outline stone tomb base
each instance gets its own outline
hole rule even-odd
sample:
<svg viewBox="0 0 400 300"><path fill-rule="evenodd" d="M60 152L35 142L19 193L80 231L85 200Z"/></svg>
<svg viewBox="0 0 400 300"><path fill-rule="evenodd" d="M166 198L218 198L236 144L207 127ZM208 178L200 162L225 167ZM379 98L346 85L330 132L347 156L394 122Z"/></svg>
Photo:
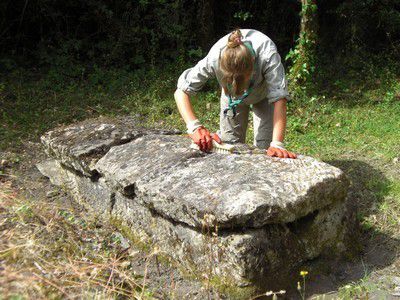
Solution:
<svg viewBox="0 0 400 300"><path fill-rule="evenodd" d="M303 262L317 257L325 251L340 251L345 249L341 241L344 228L343 221L345 211L343 202L338 202L291 223L266 225L261 228L244 228L240 230L224 230L218 232L218 228L205 226L202 230L196 230L186 225L162 217L153 211L139 204L134 200L110 189L101 177L97 182L62 166L59 162L52 158L38 165L39 170L51 180L53 184L67 188L78 202L104 218L112 218L129 227L133 234L142 241L157 246L166 256L170 256L195 276L219 276L218 281L228 285L246 286L270 279L278 280L296 268Z"/></svg>

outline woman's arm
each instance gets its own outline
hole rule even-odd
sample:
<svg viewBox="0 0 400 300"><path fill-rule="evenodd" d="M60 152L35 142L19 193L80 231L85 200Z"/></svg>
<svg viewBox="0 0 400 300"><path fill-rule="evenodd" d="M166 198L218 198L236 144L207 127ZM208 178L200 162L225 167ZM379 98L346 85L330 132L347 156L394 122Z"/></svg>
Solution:
<svg viewBox="0 0 400 300"><path fill-rule="evenodd" d="M215 72L213 63L216 52L211 50L210 51L207 56L198 62L195 66L184 71L178 79L177 89L174 94L175 100L179 111L187 127L189 135L195 143L199 146L201 151L210 151L212 148L212 138L219 143L222 143L217 135L212 135L200 122L196 117L190 100L190 95L200 91L208 79L215 77Z"/></svg>
<svg viewBox="0 0 400 300"><path fill-rule="evenodd" d="M195 115L190 101L190 96L182 90L177 89L174 94L175 100L179 111L187 126L189 136L190 136L195 143L199 146L201 151L210 151L212 148L212 139L221 144L220 138L216 135L211 134L204 126L203 127Z"/></svg>
<svg viewBox="0 0 400 300"><path fill-rule="evenodd" d="M197 119L194 113L190 100L190 96L186 93L183 91L179 89L177 89L174 94L175 100L179 111L185 123L187 124L191 121L193 121Z"/></svg>
<svg viewBox="0 0 400 300"><path fill-rule="evenodd" d="M265 52L261 55L265 64L263 70L264 76L267 83L267 88L266 95L269 102L274 104L273 127L273 136L271 144L267 151L268 156L276 156L282 158L296 158L295 154L286 150L283 143L286 129L286 102L291 99L288 90L287 82L284 68L282 64L280 55L277 51L276 47L273 43L273 46L269 52Z"/></svg>
<svg viewBox="0 0 400 300"><path fill-rule="evenodd" d="M286 104L287 100L284 98L274 102L273 128L273 136L272 140L274 141L283 142L284 140L285 131L286 127Z"/></svg>
<svg viewBox="0 0 400 300"><path fill-rule="evenodd" d="M284 98L274 102L273 128L273 136L271 144L267 152L268 156L276 156L282 158L296 158L296 154L290 152L285 149L283 144L286 127L286 104L287 100Z"/></svg>

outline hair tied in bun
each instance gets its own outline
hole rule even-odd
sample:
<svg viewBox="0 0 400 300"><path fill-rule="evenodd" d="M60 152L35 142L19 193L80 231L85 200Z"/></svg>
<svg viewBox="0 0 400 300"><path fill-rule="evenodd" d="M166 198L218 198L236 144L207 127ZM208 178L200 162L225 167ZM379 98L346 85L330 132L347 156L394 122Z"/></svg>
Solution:
<svg viewBox="0 0 400 300"><path fill-rule="evenodd" d="M242 39L242 35L240 29L236 29L235 31L231 32L231 33L228 39L227 46L229 48L235 48L243 44Z"/></svg>
<svg viewBox="0 0 400 300"><path fill-rule="evenodd" d="M226 47L223 52L219 61L219 67L222 73L222 77L221 84L224 90L225 94L230 94L234 96L242 95L244 91L248 86L247 75L252 74L254 66L253 59L253 55L246 45L242 40L243 36L240 29L236 29L229 35Z"/></svg>

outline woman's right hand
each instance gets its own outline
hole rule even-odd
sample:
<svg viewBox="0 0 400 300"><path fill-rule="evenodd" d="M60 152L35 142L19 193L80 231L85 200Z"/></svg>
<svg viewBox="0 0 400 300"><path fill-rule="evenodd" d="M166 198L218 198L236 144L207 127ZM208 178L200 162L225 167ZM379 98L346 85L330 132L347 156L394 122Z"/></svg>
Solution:
<svg viewBox="0 0 400 300"><path fill-rule="evenodd" d="M296 159L297 157L297 155L295 153L288 151L287 150L283 148L279 148L273 147L270 146L266 151L266 153L267 155L272 157L287 158Z"/></svg>
<svg viewBox="0 0 400 300"><path fill-rule="evenodd" d="M190 134L189 135L193 141L193 142L199 146L200 150L204 152L208 152L212 150L212 140L214 140L218 143L221 144L221 140L217 134L212 134L203 126L201 126L194 131L194 133Z"/></svg>

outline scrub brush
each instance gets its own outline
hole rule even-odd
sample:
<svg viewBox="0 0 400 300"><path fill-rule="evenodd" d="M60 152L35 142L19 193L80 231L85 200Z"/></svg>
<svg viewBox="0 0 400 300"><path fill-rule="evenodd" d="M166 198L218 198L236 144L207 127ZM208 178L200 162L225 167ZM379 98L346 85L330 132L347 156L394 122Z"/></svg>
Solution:
<svg viewBox="0 0 400 300"><path fill-rule="evenodd" d="M246 154L250 155L257 154L266 154L266 150L265 149L261 149L241 143L230 144L226 143L222 143L220 144L213 140L212 139L213 147L211 151L212 153L229 154ZM197 150L200 150L199 146L193 142L192 142L190 146L190 148Z"/></svg>
<svg viewBox="0 0 400 300"><path fill-rule="evenodd" d="M231 154L235 152L235 146L231 144L223 143L220 144L213 140L212 139L212 144L213 146L211 151L212 153ZM190 146L190 148L197 150L200 150L200 147L196 144L193 141Z"/></svg>

